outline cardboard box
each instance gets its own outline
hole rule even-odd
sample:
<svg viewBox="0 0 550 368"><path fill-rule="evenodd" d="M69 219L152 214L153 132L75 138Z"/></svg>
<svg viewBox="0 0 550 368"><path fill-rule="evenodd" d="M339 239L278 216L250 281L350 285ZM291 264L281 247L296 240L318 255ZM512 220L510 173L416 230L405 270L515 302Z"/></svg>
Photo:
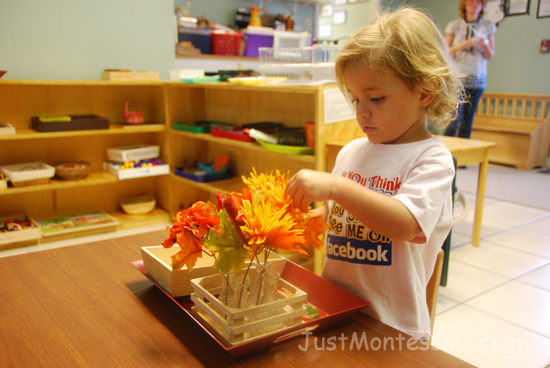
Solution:
<svg viewBox="0 0 550 368"><path fill-rule="evenodd" d="M14 220L29 221L31 227L20 231L14 231L0 232L0 249L5 249L29 245L38 244L39 239L42 237L42 230L35 220L24 214L0 217L0 225L2 225L9 220Z"/></svg>
<svg viewBox="0 0 550 368"><path fill-rule="evenodd" d="M135 72L127 71L102 71L101 74L101 80L114 81L160 81L160 72L145 72L139 71Z"/></svg>
<svg viewBox="0 0 550 368"><path fill-rule="evenodd" d="M160 246L142 247L141 250L142 257L147 276L155 281L167 293L173 297L188 296L193 292L193 288L190 283L191 278L192 279L219 274L219 270L213 268L214 258L205 256L198 258L197 263L191 272L185 267L178 271L172 271L171 262L171 256L180 250L179 246L175 245L171 248L164 248L161 244ZM282 271L287 260L279 255L272 253L268 259L272 262L271 270L278 272Z"/></svg>

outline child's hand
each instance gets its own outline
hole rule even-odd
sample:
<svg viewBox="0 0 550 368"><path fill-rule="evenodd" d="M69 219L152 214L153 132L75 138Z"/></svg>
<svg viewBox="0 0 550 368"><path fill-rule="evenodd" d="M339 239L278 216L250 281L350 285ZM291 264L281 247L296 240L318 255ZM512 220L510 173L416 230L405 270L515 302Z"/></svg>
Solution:
<svg viewBox="0 0 550 368"><path fill-rule="evenodd" d="M286 188L285 195L289 196L293 201L292 205L304 212L308 211L309 204L316 201L325 201L330 199L332 184L335 177L331 174L317 171L302 169L290 179Z"/></svg>

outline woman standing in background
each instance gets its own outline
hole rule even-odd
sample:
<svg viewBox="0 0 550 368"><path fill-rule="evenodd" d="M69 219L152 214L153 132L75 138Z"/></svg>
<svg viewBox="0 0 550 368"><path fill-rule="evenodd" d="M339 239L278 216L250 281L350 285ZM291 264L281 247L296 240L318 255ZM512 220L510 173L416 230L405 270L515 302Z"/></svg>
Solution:
<svg viewBox="0 0 550 368"><path fill-rule="evenodd" d="M463 77L462 81L465 89L464 104L460 105L457 119L447 127L444 134L448 136L456 136L464 138L470 137L474 115L479 101L486 87L487 77L487 63L494 55L494 48L496 25L491 21L483 18L483 8L486 0L460 0L458 11L461 18L450 22L445 29L445 38L450 48L451 53L455 59L458 67L458 71ZM456 132L458 127L458 136Z"/></svg>

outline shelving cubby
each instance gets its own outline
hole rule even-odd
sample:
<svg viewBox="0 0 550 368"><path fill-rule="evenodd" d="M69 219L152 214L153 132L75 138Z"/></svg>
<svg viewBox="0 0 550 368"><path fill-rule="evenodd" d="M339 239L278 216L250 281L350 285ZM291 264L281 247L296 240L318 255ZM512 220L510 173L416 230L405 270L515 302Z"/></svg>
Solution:
<svg viewBox="0 0 550 368"><path fill-rule="evenodd" d="M66 215L101 210L115 216L124 228L168 221L174 218L177 212L200 200L214 200L217 192L242 191L242 175L248 176L254 167L258 173L280 172L294 174L302 168L326 171L325 141L355 138L360 132L354 119L325 125L324 108L324 90L338 88L334 85L308 87L302 86L240 86L227 83L210 83L195 84L156 82L52 81L1 80L0 85L0 122L8 122L16 128L16 135L0 135L0 166L35 161L50 163L69 160L85 160L91 162L91 172L86 179L73 181L51 180L49 184L0 190L0 216L26 213L37 220ZM192 122L199 120L208 120L238 125L257 122L277 122L289 127L303 127L308 120L315 122L315 155L294 155L268 151L255 142L244 142L175 130L172 125L177 122ZM121 180L103 170L103 162L108 160L107 149L136 144L160 145L160 158L171 166L170 175ZM30 117L42 115L67 115L94 114L108 118L111 123L109 129L42 133L31 129ZM235 174L232 179L200 183L173 174L175 168L213 160L221 154L231 157L230 167ZM148 215L125 215L119 207L120 198L149 194L157 199L157 209ZM125 103L129 98L137 101L146 121L156 123L129 127L120 126Z"/></svg>
<svg viewBox="0 0 550 368"><path fill-rule="evenodd" d="M150 223L169 220L168 212L161 208L167 208L158 189L167 186L167 178L153 177L119 181L115 176L103 171L103 162L108 161L107 148L139 144L153 144L163 146L165 141L164 107L163 83L119 83L99 81L76 81L6 80L0 82L0 122L8 122L16 128L16 135L0 135L0 166L25 162L40 161L50 164L63 161L82 160L90 162L91 169L87 179L66 181L53 178L49 184L10 188L0 191L0 216L7 216L19 213L25 213L38 220L48 218L100 210L107 212L119 220L121 228L145 225ZM109 129L95 130L48 132L39 132L31 129L31 116L77 115L93 114L108 118L111 124ZM119 199L136 195L151 195L161 200L158 207L152 214L138 216L128 216L119 207ZM117 123L123 121L124 105L127 99L134 99L145 114L146 121L157 123L133 127L124 127ZM161 150L161 159L168 161L168 156Z"/></svg>

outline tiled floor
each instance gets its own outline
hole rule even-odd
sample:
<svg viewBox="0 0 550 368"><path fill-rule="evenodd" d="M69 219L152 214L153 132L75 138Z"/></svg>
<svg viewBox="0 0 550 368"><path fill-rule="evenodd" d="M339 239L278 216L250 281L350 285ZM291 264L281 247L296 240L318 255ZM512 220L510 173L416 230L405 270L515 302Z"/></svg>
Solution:
<svg viewBox="0 0 550 368"><path fill-rule="evenodd" d="M473 193L465 193L470 205L469 215L464 221L456 225L453 230L448 283L446 287L440 288L432 344L437 347L474 365L485 368L526 367L541 368L550 366L550 212L534 208L486 198L483 217L482 240L479 248L474 248L470 242L473 224L473 209L476 201ZM0 252L1 257L110 238L165 228L168 223L87 237Z"/></svg>
<svg viewBox="0 0 550 368"><path fill-rule="evenodd" d="M473 210L475 199L474 193L465 193L470 205L468 218L453 228L448 283L446 287L440 288L432 344L445 351L479 367L534 367L550 367L550 211L485 198L480 248L474 248L470 242L473 225Z"/></svg>

